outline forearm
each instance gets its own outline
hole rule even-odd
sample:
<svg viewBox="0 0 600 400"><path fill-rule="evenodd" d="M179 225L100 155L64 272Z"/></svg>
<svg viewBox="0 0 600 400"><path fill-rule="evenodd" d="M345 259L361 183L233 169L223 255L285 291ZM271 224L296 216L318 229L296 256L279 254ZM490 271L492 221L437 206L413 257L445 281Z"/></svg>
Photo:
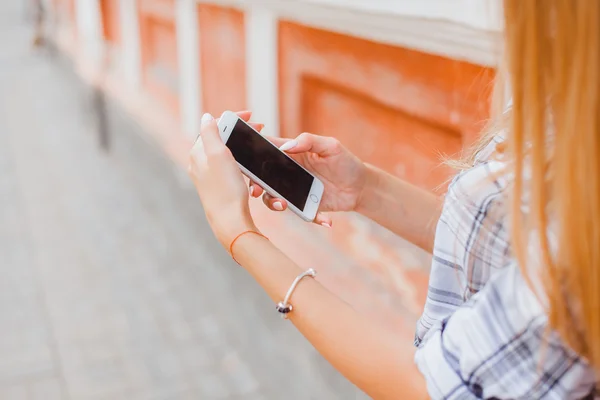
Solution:
<svg viewBox="0 0 600 400"><path fill-rule="evenodd" d="M405 373L412 370L416 371L412 361L413 348L410 342L403 343L395 334L375 325L327 290L315 280L306 277L298 286L290 301L294 308L289 318L299 330L311 343L332 365L352 382L375 399L395 398L426 398L424 381L418 375ZM291 283L302 270L282 253L270 241L255 235L244 235L235 244L234 253L238 262L246 268L266 291L275 303L283 299Z"/></svg>
<svg viewBox="0 0 600 400"><path fill-rule="evenodd" d="M442 204L442 199L430 192L420 188L370 165L367 165L367 182L360 198L356 211L362 214L423 249L431 253L432 251L436 224L441 212Z"/></svg>

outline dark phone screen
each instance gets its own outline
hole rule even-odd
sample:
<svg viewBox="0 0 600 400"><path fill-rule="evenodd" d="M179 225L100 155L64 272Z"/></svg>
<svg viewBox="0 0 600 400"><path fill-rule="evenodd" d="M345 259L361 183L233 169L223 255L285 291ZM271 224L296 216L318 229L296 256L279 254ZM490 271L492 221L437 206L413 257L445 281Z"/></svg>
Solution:
<svg viewBox="0 0 600 400"><path fill-rule="evenodd" d="M281 195L300 210L303 211L314 179L310 174L276 148L271 143L242 121L238 120L226 144L231 151L236 161L242 165Z"/></svg>

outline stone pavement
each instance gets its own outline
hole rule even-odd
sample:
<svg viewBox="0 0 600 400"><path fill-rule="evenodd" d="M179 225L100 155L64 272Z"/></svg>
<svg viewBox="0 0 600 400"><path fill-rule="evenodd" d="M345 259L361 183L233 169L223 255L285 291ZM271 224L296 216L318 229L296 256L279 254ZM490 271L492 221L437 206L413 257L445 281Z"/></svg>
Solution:
<svg viewBox="0 0 600 400"><path fill-rule="evenodd" d="M232 262L211 235L192 187L179 169L170 163L127 115L112 104L107 105L112 148L109 153L100 150L92 107L92 92L80 82L65 59L30 49L30 31L24 22L21 1L1 1L0 10L0 282L0 399L360 399L365 396L333 370L290 324L278 319L270 300L245 272Z"/></svg>

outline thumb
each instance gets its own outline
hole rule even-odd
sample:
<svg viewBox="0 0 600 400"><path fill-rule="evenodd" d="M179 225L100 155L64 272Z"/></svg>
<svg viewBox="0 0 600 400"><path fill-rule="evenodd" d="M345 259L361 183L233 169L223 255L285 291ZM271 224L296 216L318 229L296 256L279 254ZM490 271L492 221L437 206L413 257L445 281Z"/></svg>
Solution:
<svg viewBox="0 0 600 400"><path fill-rule="evenodd" d="M322 157L327 157L339 153L341 145L338 140L332 137L328 137L307 133L303 133L296 138L296 139L286 142L278 148L289 154L297 154L307 152L315 153Z"/></svg>
<svg viewBox="0 0 600 400"><path fill-rule="evenodd" d="M225 146L220 136L217 124L212 115L206 112L202 117L201 122L201 130L200 135L202 139L203 145L206 153L208 153L220 150L221 148Z"/></svg>

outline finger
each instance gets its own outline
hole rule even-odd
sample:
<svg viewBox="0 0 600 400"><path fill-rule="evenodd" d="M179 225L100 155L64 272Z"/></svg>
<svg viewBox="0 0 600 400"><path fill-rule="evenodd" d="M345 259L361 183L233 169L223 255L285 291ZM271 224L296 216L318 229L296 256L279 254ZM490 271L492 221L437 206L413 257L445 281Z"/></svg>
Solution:
<svg viewBox="0 0 600 400"><path fill-rule="evenodd" d="M191 149L189 154L190 158L190 165L198 165L203 163L205 159L205 154L204 147L202 139L199 134Z"/></svg>
<svg viewBox="0 0 600 400"><path fill-rule="evenodd" d="M321 156L325 157L337 154L341 149L341 143L335 138L316 135L309 133L303 133L295 139L287 142L280 146L280 150L293 154L308 152L316 153Z"/></svg>
<svg viewBox="0 0 600 400"><path fill-rule="evenodd" d="M249 193L251 197L259 198L263 193L265 191L256 183L251 180L249 182Z"/></svg>
<svg viewBox="0 0 600 400"><path fill-rule="evenodd" d="M267 193L265 192L262 198L263 198L263 203L270 209L274 211L283 211L288 208L287 207L287 203L284 199L274 198Z"/></svg>
<svg viewBox="0 0 600 400"><path fill-rule="evenodd" d="M262 136L264 137L271 142L271 143L279 148L280 147L287 142L291 141L292 139L287 138L283 138L271 136Z"/></svg>
<svg viewBox="0 0 600 400"><path fill-rule="evenodd" d="M203 145L205 154L215 153L223 150L226 146L221 139L217 125L216 121L214 119L211 114L207 113L203 115L201 122L201 129L200 136L202 144Z"/></svg>
<svg viewBox="0 0 600 400"><path fill-rule="evenodd" d="M252 115L252 111L246 110L244 111L242 111L236 112L237 116L239 117L246 122L248 122L250 119Z"/></svg>
<svg viewBox="0 0 600 400"><path fill-rule="evenodd" d="M320 212L318 212L313 222L326 228L331 228L332 224L332 222L331 218L327 215Z"/></svg>
<svg viewBox="0 0 600 400"><path fill-rule="evenodd" d="M250 120L252 113L252 111L244 110L246 111L242 111L236 112L236 115L246 122L247 122ZM220 120L220 118L216 118L217 124Z"/></svg>
<svg viewBox="0 0 600 400"><path fill-rule="evenodd" d="M254 123L248 122L250 120L252 113L251 111L240 111L236 113L236 115L249 124L251 127L259 132L264 128L264 124L260 123ZM217 123L219 123L220 119L219 117L218 119L216 119Z"/></svg>
<svg viewBox="0 0 600 400"><path fill-rule="evenodd" d="M250 126L254 129L259 132L261 132L264 127L264 124L260 123L249 123Z"/></svg>

